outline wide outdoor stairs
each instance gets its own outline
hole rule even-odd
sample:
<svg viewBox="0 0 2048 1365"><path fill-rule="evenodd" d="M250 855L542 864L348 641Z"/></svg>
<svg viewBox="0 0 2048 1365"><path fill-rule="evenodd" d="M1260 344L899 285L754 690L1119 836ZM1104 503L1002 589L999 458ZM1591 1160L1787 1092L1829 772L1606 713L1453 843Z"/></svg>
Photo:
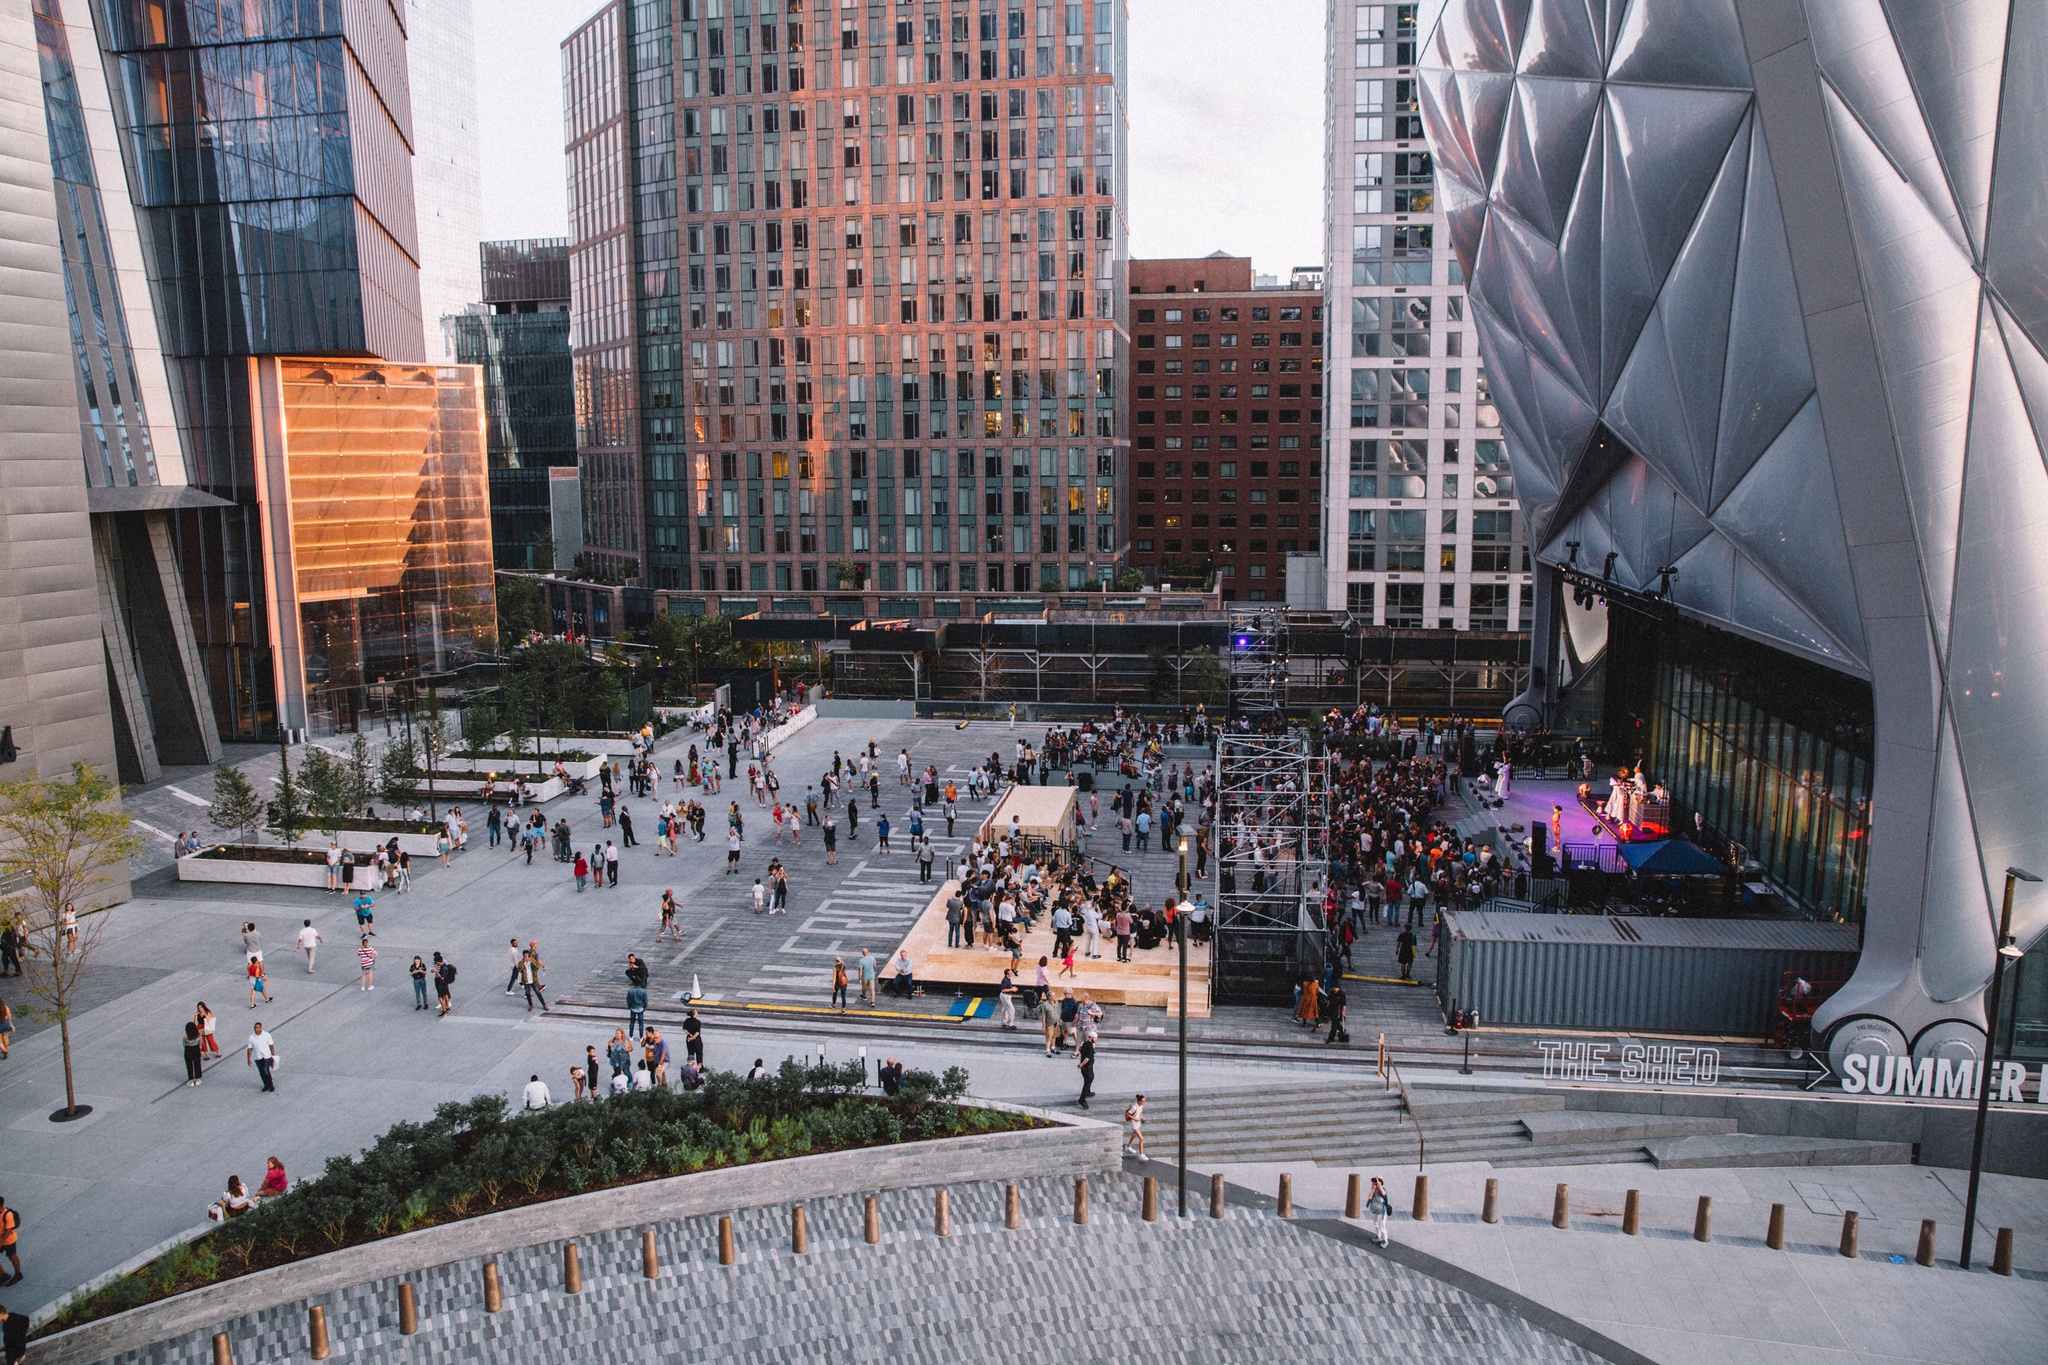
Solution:
<svg viewBox="0 0 2048 1365"><path fill-rule="evenodd" d="M1430 1163L1485 1162L1498 1166L1648 1162L1669 1167L1889 1164L1911 1162L1908 1144L1743 1135L1734 1120L1571 1110L1563 1096L1536 1094L1476 1095L1466 1092L1418 1093L1413 1117L1402 1113L1400 1094L1371 1082L1364 1086L1225 1089L1189 1093L1189 1159L1210 1163L1306 1160L1352 1164L1415 1162L1419 1125ZM1171 1159L1175 1137L1175 1106L1172 1094L1152 1095L1147 1108L1147 1139L1153 1154Z"/></svg>

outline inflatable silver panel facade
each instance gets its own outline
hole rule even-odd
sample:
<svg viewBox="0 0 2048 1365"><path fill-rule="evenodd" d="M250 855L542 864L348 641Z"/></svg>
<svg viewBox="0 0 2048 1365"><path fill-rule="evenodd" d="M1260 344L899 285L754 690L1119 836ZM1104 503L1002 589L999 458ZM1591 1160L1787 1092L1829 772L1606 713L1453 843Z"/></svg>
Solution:
<svg viewBox="0 0 2048 1365"><path fill-rule="evenodd" d="M1559 564L1569 540L1632 587L1655 588L1661 567L1678 567L1669 595L1687 614L1871 680L1876 733L1864 949L1855 977L1822 1010L1834 1050L1973 1056L1981 1050L1998 906L2007 866L2048 866L2048 232L2048 4L1983 0L1450 0L1423 56L1424 109L1453 247L1464 267L1537 558ZM2048 928L2048 889L2021 888L2014 923L2022 945Z"/></svg>

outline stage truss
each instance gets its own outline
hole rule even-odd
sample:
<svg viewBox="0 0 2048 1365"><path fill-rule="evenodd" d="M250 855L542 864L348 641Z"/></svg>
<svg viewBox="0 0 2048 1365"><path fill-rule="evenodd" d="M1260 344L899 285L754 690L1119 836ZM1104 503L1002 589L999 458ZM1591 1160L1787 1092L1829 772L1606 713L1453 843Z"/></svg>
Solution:
<svg viewBox="0 0 2048 1365"><path fill-rule="evenodd" d="M1327 870L1329 793L1327 759L1315 753L1306 729L1290 728L1268 733L1225 733L1218 741L1217 857L1218 869L1217 941L1211 989L1222 1003L1290 1003L1295 985L1322 970L1324 937L1317 920Z"/></svg>
<svg viewBox="0 0 2048 1365"><path fill-rule="evenodd" d="M1254 718L1286 713L1289 669L1286 610L1280 606L1230 606L1229 611L1229 637L1226 651L1232 714Z"/></svg>

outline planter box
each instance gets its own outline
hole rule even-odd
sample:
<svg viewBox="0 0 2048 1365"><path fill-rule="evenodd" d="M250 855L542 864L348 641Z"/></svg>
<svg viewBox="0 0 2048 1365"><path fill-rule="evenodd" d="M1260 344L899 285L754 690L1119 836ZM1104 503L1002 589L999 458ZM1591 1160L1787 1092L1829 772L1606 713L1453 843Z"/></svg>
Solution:
<svg viewBox="0 0 2048 1365"><path fill-rule="evenodd" d="M530 784L534 784L533 761L530 754L515 760L510 758L479 759L461 756L452 756L441 760L436 769L437 776L446 775L451 777L474 776L480 779L496 774L507 779L515 774L525 776ZM561 760L565 771L588 780L595 779L600 765L605 761L599 744L592 742L563 744L564 748L581 748L599 755L588 760ZM543 758L542 771L552 777L555 759Z"/></svg>
<svg viewBox="0 0 2048 1365"><path fill-rule="evenodd" d="M229 858L211 858L200 856L187 856L176 860L177 878L181 881L291 886L324 889L326 869L324 863L299 864Z"/></svg>
<svg viewBox="0 0 2048 1365"><path fill-rule="evenodd" d="M766 738L767 747L771 753L783 743L813 723L817 718L817 706L811 705L798 710L791 720L769 732Z"/></svg>
<svg viewBox="0 0 2048 1365"><path fill-rule="evenodd" d="M1064 1115L1043 1115L1060 1124L1047 1129L940 1139L769 1161L654 1180L540 1203L412 1232L225 1281L62 1332L34 1345L36 1365L87 1365L195 1330L214 1330L235 1318L405 1273L618 1228L845 1194L1014 1179L1020 1169L1036 1176L1107 1174L1121 1169L1119 1125ZM974 1101L993 1109L1013 1106Z"/></svg>

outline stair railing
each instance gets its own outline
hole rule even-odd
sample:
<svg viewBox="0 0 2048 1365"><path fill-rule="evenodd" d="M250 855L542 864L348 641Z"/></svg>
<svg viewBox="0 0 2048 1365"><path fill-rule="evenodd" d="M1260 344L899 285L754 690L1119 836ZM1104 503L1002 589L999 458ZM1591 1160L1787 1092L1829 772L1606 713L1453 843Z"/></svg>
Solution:
<svg viewBox="0 0 2048 1365"><path fill-rule="evenodd" d="M1385 1033L1380 1033L1378 1041L1376 1069L1383 1082L1383 1090L1399 1090L1399 1115L1407 1120L1415 1129L1418 1148L1418 1171L1426 1169L1426 1136L1419 1119L1414 1110L1410 1096L1393 1054L1387 1043Z"/></svg>

